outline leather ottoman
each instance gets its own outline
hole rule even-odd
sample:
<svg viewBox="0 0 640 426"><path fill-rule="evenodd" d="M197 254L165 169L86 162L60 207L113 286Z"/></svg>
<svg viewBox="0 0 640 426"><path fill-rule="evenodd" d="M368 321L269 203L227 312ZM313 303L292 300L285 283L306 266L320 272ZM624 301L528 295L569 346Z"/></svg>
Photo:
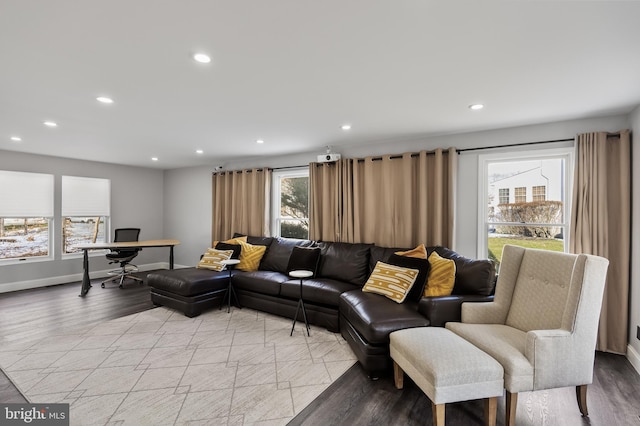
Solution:
<svg viewBox="0 0 640 426"><path fill-rule="evenodd" d="M148 284L150 288L152 302L156 305L163 305L183 312L186 317L193 317L200 315L204 309L210 308L221 304L229 283L229 272L225 270L219 272L206 269L194 268L157 271L148 274Z"/></svg>

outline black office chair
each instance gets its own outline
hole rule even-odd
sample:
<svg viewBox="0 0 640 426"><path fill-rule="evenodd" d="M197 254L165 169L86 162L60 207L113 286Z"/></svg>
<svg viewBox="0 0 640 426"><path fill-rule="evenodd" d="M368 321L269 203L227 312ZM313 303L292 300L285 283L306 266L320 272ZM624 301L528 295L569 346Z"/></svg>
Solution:
<svg viewBox="0 0 640 426"><path fill-rule="evenodd" d="M110 261L109 264L116 263L120 263L120 268L108 272L112 277L102 282L100 287L105 288L105 283L115 281L119 279L119 288L123 288L123 282L126 277L142 283L142 279L131 274L138 271L138 267L130 263L138 254L141 249L137 248L119 248L117 249L112 249L110 253L106 254L106 258ZM140 228L120 228L115 230L114 242L129 242L138 241L140 232Z"/></svg>

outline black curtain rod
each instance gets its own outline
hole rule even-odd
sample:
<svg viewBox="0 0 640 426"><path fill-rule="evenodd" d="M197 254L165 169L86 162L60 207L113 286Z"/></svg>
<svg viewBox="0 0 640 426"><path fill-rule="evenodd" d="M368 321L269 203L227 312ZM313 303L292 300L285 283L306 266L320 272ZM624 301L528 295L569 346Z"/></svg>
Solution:
<svg viewBox="0 0 640 426"><path fill-rule="evenodd" d="M562 139L542 141L521 143L509 144L481 147L462 149L458 149L455 151L459 154L463 152L490 149L512 147L524 146L531 145L535 145L553 143L575 141L575 139L573 138L566 139Z"/></svg>
<svg viewBox="0 0 640 426"><path fill-rule="evenodd" d="M576 141L574 138L568 138L566 139L561 139L542 141L520 143L499 145L480 147L461 149L456 150L457 154L465 152L489 149L535 145L553 143ZM308 163L307 165L266 168L257 169L261 171L264 169L281 170L301 168L308 167ZM403 158L403 155L393 155L389 158L394 159ZM382 156L372 158L373 161L377 161L382 160ZM412 153L410 157L415 157L419 156L419 153ZM427 155L431 155L435 153L427 151ZM357 160L361 162L365 160L361 158ZM223 173L226 171L221 171L218 173ZM316 163L320 165L324 163ZM235 172L242 172L239 170Z"/></svg>
<svg viewBox="0 0 640 426"><path fill-rule="evenodd" d="M293 169L297 169L307 167L310 165L306 164L305 165L297 166L292 166L280 167L270 168L273 170L280 170Z"/></svg>

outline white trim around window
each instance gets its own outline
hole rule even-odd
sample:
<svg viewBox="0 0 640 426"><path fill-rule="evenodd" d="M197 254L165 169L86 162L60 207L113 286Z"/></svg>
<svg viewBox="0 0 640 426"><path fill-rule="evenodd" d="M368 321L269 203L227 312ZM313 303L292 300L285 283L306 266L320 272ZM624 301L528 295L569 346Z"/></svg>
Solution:
<svg viewBox="0 0 640 426"><path fill-rule="evenodd" d="M488 169L490 164L504 162L540 160L560 158L565 160L562 178L565 182L562 189L563 207L563 217L560 225L563 229L564 247L565 253L568 249L569 239L568 233L570 222L573 178L574 150L574 147L556 148L486 154L478 155L478 162L478 237L477 258L487 258L488 248L489 218L489 182Z"/></svg>

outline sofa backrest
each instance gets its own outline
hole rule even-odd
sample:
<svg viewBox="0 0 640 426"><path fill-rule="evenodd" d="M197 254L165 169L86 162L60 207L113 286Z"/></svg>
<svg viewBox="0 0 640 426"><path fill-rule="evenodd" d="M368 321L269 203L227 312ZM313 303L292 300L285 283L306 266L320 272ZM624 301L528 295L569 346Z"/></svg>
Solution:
<svg viewBox="0 0 640 426"><path fill-rule="evenodd" d="M370 249L369 270L373 271L377 262L380 261L387 263L392 255L399 251L406 251L410 249L406 248L391 248L376 246L372 246Z"/></svg>
<svg viewBox="0 0 640 426"><path fill-rule="evenodd" d="M290 256L295 246L306 247L311 247L315 245L315 241L288 238L274 237L265 255L264 255L260 265L260 269L279 272L286 274Z"/></svg>
<svg viewBox="0 0 640 426"><path fill-rule="evenodd" d="M318 272L318 277L329 278L344 281L362 287L370 275L369 262L371 244L348 243L336 242L319 242L318 245L321 249L321 257Z"/></svg>
<svg viewBox="0 0 640 426"><path fill-rule="evenodd" d="M455 283L452 294L465 295L480 295L487 296L493 294L495 283L495 266L493 262L487 259L470 259L463 256L454 251L444 247L438 246L433 247L427 247L427 252L429 256L434 250L442 257L454 260L456 267L456 272Z"/></svg>

